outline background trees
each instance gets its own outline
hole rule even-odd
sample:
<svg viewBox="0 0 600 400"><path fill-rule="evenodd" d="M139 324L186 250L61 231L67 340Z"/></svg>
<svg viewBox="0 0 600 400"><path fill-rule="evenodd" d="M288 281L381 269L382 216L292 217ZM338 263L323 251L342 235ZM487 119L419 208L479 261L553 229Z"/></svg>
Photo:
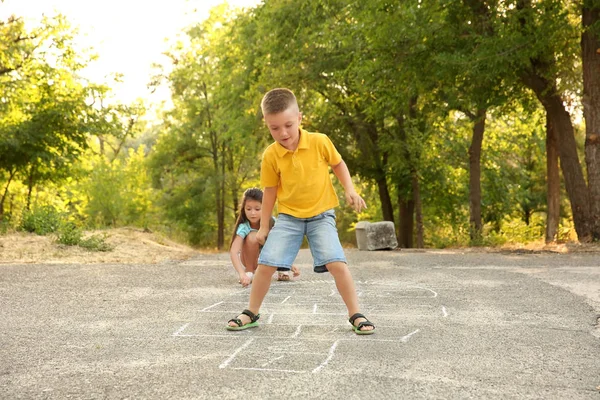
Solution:
<svg viewBox="0 0 600 400"><path fill-rule="evenodd" d="M126 138L134 136L140 129L135 125L139 115L143 113L139 106L104 105L104 100L109 89L83 80L77 73L89 62L81 55L76 53L72 46L73 32L63 17L59 16L44 19L39 27L28 29L20 18L12 17L0 24L2 43L0 55L0 180L3 184L0 202L0 220L17 219L11 223L16 224L23 210L28 210L33 206L51 205L72 212L83 212L82 204L94 196L93 190L74 197L74 190L68 186L79 178L85 179L83 174L94 153L113 162L119 154ZM110 152L106 147L116 145Z"/></svg>
<svg viewBox="0 0 600 400"><path fill-rule="evenodd" d="M79 80L75 72L86 63L69 48L70 30L60 18L28 32L16 17L0 24L4 44L0 56L0 80L3 90L0 105L0 175L3 191L0 213L17 219L20 209L61 199L82 222L98 226L130 224L161 229L199 246L225 247L243 189L258 184L260 156L270 137L262 126L259 103L265 90L286 85L295 91L304 113L303 127L328 133L346 160L371 208L359 217L340 209L339 229L345 236L357 218L394 220L401 247L496 244L509 241L566 239L570 228L582 242L600 238L600 164L598 160L599 68L598 1L564 2L553 0L462 0L448 1L428 0L351 2L339 0L267 0L251 10L232 10L224 5L214 8L210 18L186 29L186 37L168 52L173 67L160 75L172 88L174 109L166 110L162 121L148 125L141 105L108 105L103 101L108 89ZM33 195L37 186L50 193L42 199ZM14 192L10 208L4 204Z"/></svg>

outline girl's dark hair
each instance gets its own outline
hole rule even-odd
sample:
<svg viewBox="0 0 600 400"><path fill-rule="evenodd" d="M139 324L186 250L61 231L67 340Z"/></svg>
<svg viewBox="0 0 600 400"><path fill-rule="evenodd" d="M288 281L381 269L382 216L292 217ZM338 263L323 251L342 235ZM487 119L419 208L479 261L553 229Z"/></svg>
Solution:
<svg viewBox="0 0 600 400"><path fill-rule="evenodd" d="M244 223L248 221L248 219L245 213L245 205L248 200L254 200L262 203L263 193L261 189L257 188L249 188L244 192L238 213L238 215L233 232L231 240L230 247L234 240L236 235L237 230L240 224Z"/></svg>

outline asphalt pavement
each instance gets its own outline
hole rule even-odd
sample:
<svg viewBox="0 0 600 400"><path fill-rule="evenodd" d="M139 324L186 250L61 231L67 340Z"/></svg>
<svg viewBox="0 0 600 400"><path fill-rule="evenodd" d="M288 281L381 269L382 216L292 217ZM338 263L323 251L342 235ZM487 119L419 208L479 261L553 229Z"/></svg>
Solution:
<svg viewBox="0 0 600 400"><path fill-rule="evenodd" d="M600 399L600 255L596 253L567 254L547 253L492 253L472 251L391 251L363 252L353 249L346 251L363 312L376 326L376 335L358 336L352 332L347 313L330 274L313 274L309 250L302 250L296 262L302 275L292 282L273 282L261 310L260 327L235 333L225 330L226 323L246 306L250 290L239 286L226 253L202 255L184 262L167 262L157 265L129 264L0 264L0 399L368 399Z"/></svg>

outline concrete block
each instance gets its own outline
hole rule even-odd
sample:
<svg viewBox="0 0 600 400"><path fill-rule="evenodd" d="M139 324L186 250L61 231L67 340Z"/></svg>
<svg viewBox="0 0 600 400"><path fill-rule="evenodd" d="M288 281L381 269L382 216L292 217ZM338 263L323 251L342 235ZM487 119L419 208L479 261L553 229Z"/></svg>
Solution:
<svg viewBox="0 0 600 400"><path fill-rule="evenodd" d="M355 227L357 243L359 250L367 250L371 251L376 250L393 249L398 246L394 223L390 221L386 221L371 223L366 221L362 221L357 223Z"/></svg>

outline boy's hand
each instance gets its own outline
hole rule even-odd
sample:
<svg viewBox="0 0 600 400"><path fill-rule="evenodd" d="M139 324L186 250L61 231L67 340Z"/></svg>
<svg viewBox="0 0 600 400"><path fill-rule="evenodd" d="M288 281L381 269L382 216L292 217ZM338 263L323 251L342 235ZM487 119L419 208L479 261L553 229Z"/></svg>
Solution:
<svg viewBox="0 0 600 400"><path fill-rule="evenodd" d="M258 242L260 245L264 245L265 242L269 232L269 229L267 228L260 227L260 228L256 234L256 238Z"/></svg>
<svg viewBox="0 0 600 400"><path fill-rule="evenodd" d="M350 191L345 193L346 200L349 205L358 213L363 209L367 208L366 204L363 198L354 191Z"/></svg>

